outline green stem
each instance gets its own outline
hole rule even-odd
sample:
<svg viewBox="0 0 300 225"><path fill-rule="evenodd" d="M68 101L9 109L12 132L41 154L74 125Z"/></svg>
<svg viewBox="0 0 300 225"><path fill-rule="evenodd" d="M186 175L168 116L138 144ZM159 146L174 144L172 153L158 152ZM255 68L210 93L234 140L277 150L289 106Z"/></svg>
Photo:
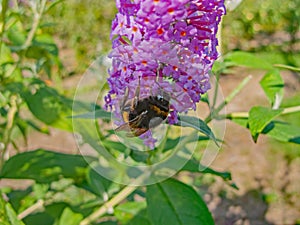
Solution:
<svg viewBox="0 0 300 225"><path fill-rule="evenodd" d="M18 219L21 220L32 213L37 211L38 210L43 208L44 206L44 200L41 199L39 200L34 204L32 205L28 208L22 212L18 215Z"/></svg>
<svg viewBox="0 0 300 225"><path fill-rule="evenodd" d="M118 204L119 203L132 193L134 191L139 187L137 186L127 186L114 197L103 205L103 206L89 216L83 220L81 221L80 225L89 225L104 214L111 208Z"/></svg>
<svg viewBox="0 0 300 225"><path fill-rule="evenodd" d="M1 31L0 36L0 55L1 53L3 40L3 36L5 32L6 23L6 19L5 18L8 5L8 0L4 0L1 2L2 6L1 4L2 10L1 17L3 22L2 23Z"/></svg>
<svg viewBox="0 0 300 225"><path fill-rule="evenodd" d="M291 107L285 108L281 114L283 115L291 113L300 112L300 106L295 106Z"/></svg>
<svg viewBox="0 0 300 225"><path fill-rule="evenodd" d="M225 98L224 102L223 102L216 108L215 112L218 113L235 97L246 85L250 80L253 77L251 76L247 76L249 77L244 78L242 82Z"/></svg>
<svg viewBox="0 0 300 225"><path fill-rule="evenodd" d="M154 169L155 171L155 167L154 167L148 171L137 178L137 185L135 186L127 186L111 199L104 204L96 211L83 220L81 221L80 225L89 225L103 215L111 208L112 208L128 197L131 193L135 191L144 180L146 178L150 175ZM182 139L180 143L176 148L172 154L176 154L178 151L182 150L182 147L189 142L194 139L194 135L197 134L197 131L193 131L191 134Z"/></svg>
<svg viewBox="0 0 300 225"><path fill-rule="evenodd" d="M212 119L217 118L219 118L218 114L239 92L243 89L250 80L252 77L253 76L249 76L245 78L244 78L242 82L232 91L218 107L214 110L211 113L205 120L206 123L209 123Z"/></svg>
<svg viewBox="0 0 300 225"><path fill-rule="evenodd" d="M6 155L9 143L11 139L11 134L14 122L15 114L16 114L18 109L17 102L17 97L16 95L12 95L10 99L10 107L7 116L7 121L5 129L3 136L3 141L4 147L2 151L1 159L0 163L0 167L1 169L6 158Z"/></svg>
<svg viewBox="0 0 300 225"><path fill-rule="evenodd" d="M226 119L239 118L245 118L245 119L249 117L249 113L247 112L234 112L232 113L227 114L223 115L221 115L220 114L219 119L223 119L228 118ZM282 115L284 115L292 113L300 112L300 106L295 106L291 107L285 108L281 114Z"/></svg>
<svg viewBox="0 0 300 225"><path fill-rule="evenodd" d="M22 49L24 49L28 48L31 44L33 40L38 27L40 22L40 20L42 16L45 9L46 4L47 0L41 0L41 2L40 9L34 10L33 8L34 14L33 23L29 32L26 40L22 46Z"/></svg>
<svg viewBox="0 0 300 225"><path fill-rule="evenodd" d="M80 222L80 225L89 225L103 215L111 208L112 208L118 204L126 198L132 193L140 186L137 185L135 186L127 186L111 199L102 205L98 210L94 212L86 218ZM139 177L137 179L138 184L142 183L143 180L148 176L151 171L149 173L145 173L143 174Z"/></svg>
<svg viewBox="0 0 300 225"><path fill-rule="evenodd" d="M217 59L223 61L222 50L222 28L223 18L222 18L218 26L218 30L217 35L218 43L217 50L219 53L220 57L221 58ZM216 86L214 91L214 95L212 107L211 106L212 110L214 110L214 106L215 108L218 92L218 88L219 88L218 84L219 84L220 73L217 73L216 76Z"/></svg>
<svg viewBox="0 0 300 225"><path fill-rule="evenodd" d="M300 68L286 65L282 64L274 64L273 66L281 69L285 69L297 72L300 72Z"/></svg>
<svg viewBox="0 0 300 225"><path fill-rule="evenodd" d="M212 111L214 111L217 99L219 89L219 85L220 73L217 73L216 76L216 82L215 87L216 85L214 92L213 102L211 108Z"/></svg>

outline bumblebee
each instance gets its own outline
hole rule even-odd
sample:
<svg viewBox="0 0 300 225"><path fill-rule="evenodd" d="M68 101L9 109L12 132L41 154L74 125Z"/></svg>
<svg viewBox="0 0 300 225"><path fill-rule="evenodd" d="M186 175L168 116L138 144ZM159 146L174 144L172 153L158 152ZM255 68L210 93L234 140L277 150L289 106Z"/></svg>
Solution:
<svg viewBox="0 0 300 225"><path fill-rule="evenodd" d="M118 127L115 131L126 131L128 137L137 137L143 134L152 128L156 127L166 120L170 110L170 98L168 94L163 92L161 95L151 95L148 97L139 100L140 83L136 90L134 99L132 100L131 104L122 104L121 108L123 119L125 123ZM125 103L128 94L128 91L125 95L124 101Z"/></svg>

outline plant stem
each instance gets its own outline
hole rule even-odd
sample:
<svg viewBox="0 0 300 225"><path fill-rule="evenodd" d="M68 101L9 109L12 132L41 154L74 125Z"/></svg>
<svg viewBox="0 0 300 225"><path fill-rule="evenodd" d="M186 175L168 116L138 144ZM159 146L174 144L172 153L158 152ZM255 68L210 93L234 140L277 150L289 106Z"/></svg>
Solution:
<svg viewBox="0 0 300 225"><path fill-rule="evenodd" d="M21 220L30 214L34 212L39 209L42 209L44 204L44 200L41 199L39 200L34 204L30 206L30 207L26 209L18 215L18 219Z"/></svg>
<svg viewBox="0 0 300 225"><path fill-rule="evenodd" d="M0 55L2 50L3 36L5 31L6 21L5 17L7 8L8 6L8 0L4 0L0 3L1 5L2 10L1 17L3 22L2 23L1 31L0 36Z"/></svg>
<svg viewBox="0 0 300 225"><path fill-rule="evenodd" d="M220 73L217 73L216 75L215 88L214 93L212 106L210 107L212 112L213 111L215 110L216 100L217 102L217 97L219 89L219 85Z"/></svg>
<svg viewBox="0 0 300 225"><path fill-rule="evenodd" d="M34 10L34 14L33 23L29 32L26 40L22 46L22 49L24 49L28 48L31 44L33 40L35 34L40 22L40 20L42 16L45 9L45 7L47 0L41 0L40 10Z"/></svg>
<svg viewBox="0 0 300 225"><path fill-rule="evenodd" d="M282 115L288 114L291 113L300 112L300 105L298 106L296 106L285 108L281 114Z"/></svg>
<svg viewBox="0 0 300 225"><path fill-rule="evenodd" d="M247 77L243 79L243 80L229 95L225 98L224 102L223 102L216 108L215 112L218 113L235 97L246 85L250 80L253 77L251 76L247 76Z"/></svg>
<svg viewBox="0 0 300 225"><path fill-rule="evenodd" d="M119 203L132 193L134 191L139 187L137 186L127 186L115 196L110 200L107 202L99 209L83 220L81 221L80 225L89 225L94 221L107 212L107 210L113 207Z"/></svg>
<svg viewBox="0 0 300 225"><path fill-rule="evenodd" d="M273 66L281 69L285 69L297 72L300 72L300 68L286 65L282 64L274 64Z"/></svg>
<svg viewBox="0 0 300 225"><path fill-rule="evenodd" d="M10 99L10 107L7 116L7 121L5 129L3 136L3 141L4 147L2 151L1 159L0 164L0 168L2 168L3 164L6 159L6 155L8 147L10 140L10 138L14 122L15 114L16 114L18 109L17 102L17 97L16 95L12 95Z"/></svg>
<svg viewBox="0 0 300 225"><path fill-rule="evenodd" d="M242 82L232 91L218 107L214 110L211 113L205 120L206 123L208 123L214 118L219 118L218 113L234 98L246 85L250 80L253 77L251 76L246 76L248 77L244 78Z"/></svg>
<svg viewBox="0 0 300 225"><path fill-rule="evenodd" d="M104 214L111 208L118 204L122 201L139 187L139 183L140 185L146 177L151 173L151 171L147 171L149 172L146 172L139 177L137 178L136 183L137 181L136 186L127 186L116 195L110 200L103 204L98 210L94 212L86 218L85 219L81 221L80 225L89 225L94 221L96 220Z"/></svg>
<svg viewBox="0 0 300 225"><path fill-rule="evenodd" d="M230 113L225 115L220 115L219 119L220 118L223 119L228 118L226 119L237 118L247 118L249 117L249 113L247 112L232 112L234 113ZM282 111L281 115L287 115L285 114L300 112L300 106L294 106L292 107L284 108L283 113Z"/></svg>

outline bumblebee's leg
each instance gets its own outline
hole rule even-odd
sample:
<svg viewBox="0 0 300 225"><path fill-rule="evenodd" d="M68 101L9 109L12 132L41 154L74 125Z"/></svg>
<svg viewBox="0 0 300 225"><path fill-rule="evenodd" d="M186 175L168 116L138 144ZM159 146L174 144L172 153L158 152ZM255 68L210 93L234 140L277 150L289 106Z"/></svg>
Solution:
<svg viewBox="0 0 300 225"><path fill-rule="evenodd" d="M140 90L140 76L138 80L138 85L135 91L135 95L131 106L131 109L134 109L136 107L139 100Z"/></svg>

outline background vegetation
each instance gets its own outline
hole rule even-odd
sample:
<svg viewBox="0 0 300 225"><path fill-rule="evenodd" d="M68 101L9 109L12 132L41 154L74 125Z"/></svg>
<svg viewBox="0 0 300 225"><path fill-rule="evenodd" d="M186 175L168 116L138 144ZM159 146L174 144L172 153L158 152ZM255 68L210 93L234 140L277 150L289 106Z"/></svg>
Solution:
<svg viewBox="0 0 300 225"><path fill-rule="evenodd" d="M191 161L173 178L147 187L133 188L111 182L95 172L80 154L73 155L73 149L65 149L64 153L58 153L49 149L30 149L27 145L28 138L35 132L51 136L52 129L73 132L71 116L73 100L76 84L68 89L64 88L66 83L82 75L86 69L96 58L108 54L111 45L109 35L111 22L116 12L114 0L82 0L54 1L38 0L34 1L2 0L0 27L1 34L0 57L0 145L1 157L0 188L2 195L0 202L0 224L56 225L95 224L109 225L124 224L131 225L188 224L213 224L213 219L207 208L211 209L216 224L247 224L247 218L243 217L243 210L236 209L233 202L228 203L233 207L228 221L221 221L222 216L228 218L211 205L214 203L212 196L207 195L210 188L222 183L221 191L215 192L218 198L225 199L239 187L231 176L235 171L223 172L228 168L215 165L220 171L208 168L199 173L199 159L201 155L201 148ZM181 122L201 133L200 144L205 145L209 139L214 139L213 133L204 122L227 119L243 127L255 141L266 136L270 137L264 149L272 149L267 153L289 164L286 172L287 176L293 165L299 170L300 147L300 99L299 85L300 49L300 4L295 1L282 2L278 0L244 0L236 9L227 12L222 25L222 60L216 63L214 72L221 85L234 76L240 77L227 95L225 101L218 105L215 101L203 103L210 109L211 114L205 118L182 118ZM292 210L290 215L277 223L262 216L261 220L252 222L256 224L300 224L299 208L300 196L296 191L299 186L299 174L287 181L293 185L283 185L279 192L269 186L256 192L254 208L259 207L261 201L269 207L280 199L288 203ZM261 89L265 93L264 100L252 99L255 105L245 111L220 114L221 110L235 98L237 99L249 81L248 73L262 73L258 81ZM159 151L150 154L138 155L110 139L110 132L99 128L99 132L110 153L118 157L125 155L140 164L159 159L172 150L173 137L169 137ZM107 114L101 110L101 106L96 106L98 120L107 121ZM20 183L27 180L20 190L11 185L13 181ZM256 89L250 89L247 101L255 96ZM254 170L242 175L246 178L256 174ZM92 103L85 102L83 107L90 109ZM203 127L192 126L196 119ZM158 220L167 215L168 221ZM272 178L274 171L266 171ZM242 142L240 150L246 149ZM98 74L104 76L105 69ZM84 139L89 140L88 131ZM91 157L89 162L97 160ZM88 142L92 147L95 143ZM189 218L184 217L189 213Z"/></svg>

